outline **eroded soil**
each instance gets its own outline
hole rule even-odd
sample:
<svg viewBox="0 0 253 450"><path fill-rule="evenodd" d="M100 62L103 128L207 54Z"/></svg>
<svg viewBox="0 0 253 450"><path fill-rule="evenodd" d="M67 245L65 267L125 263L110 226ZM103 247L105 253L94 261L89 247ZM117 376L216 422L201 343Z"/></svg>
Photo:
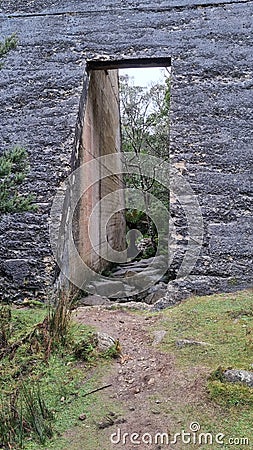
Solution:
<svg viewBox="0 0 253 450"><path fill-rule="evenodd" d="M205 387L207 375L207 369L203 367L194 367L189 370L180 369L174 355L163 352L159 348L159 344L154 344L154 329L157 331L162 330L162 313L152 316L146 312L138 313L123 309L109 310L101 306L97 307L79 308L75 313L75 318L78 322L93 326L99 331L105 332L119 340L122 348L123 358L115 360L110 374L105 376L103 383L113 385L99 394L122 406L123 415L110 426L96 429L103 443L103 449L122 449L131 450L135 448L144 449L174 449L191 448L191 446L186 447L180 442L173 444L154 442L155 433L168 433L171 442L175 433L184 429L189 431L189 423L185 423L186 413L191 404L201 404L205 403L206 392ZM115 443L112 443L110 438L113 432L117 434L113 436ZM139 436L132 437L132 443L129 436L136 432ZM74 440L73 433L68 439ZM196 421L196 417L192 417L192 422ZM123 433L130 434L124 438ZM149 439L152 435L152 445ZM93 448L89 450L102 450ZM77 444L74 448L79 448ZM80 450L84 447L80 446Z"/></svg>

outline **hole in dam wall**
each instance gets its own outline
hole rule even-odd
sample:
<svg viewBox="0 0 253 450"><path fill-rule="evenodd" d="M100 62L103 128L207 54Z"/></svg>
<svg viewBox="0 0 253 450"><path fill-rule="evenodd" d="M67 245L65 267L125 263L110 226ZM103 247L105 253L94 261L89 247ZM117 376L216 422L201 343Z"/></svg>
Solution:
<svg viewBox="0 0 253 450"><path fill-rule="evenodd" d="M162 247L168 247L168 223L169 189L162 186L161 181L156 179L156 173L162 170L160 160L169 161L168 145L169 123L170 58L144 58L113 61L87 61L87 69L88 82L83 125L80 138L78 160L78 165L81 169L80 184L82 184L82 192L76 209L75 228L75 244L83 263L97 273L105 273L114 266L163 254ZM163 217L164 231L159 237L159 227L156 223L156 216ZM147 172L147 160L152 163ZM153 201L158 197L158 203Z"/></svg>

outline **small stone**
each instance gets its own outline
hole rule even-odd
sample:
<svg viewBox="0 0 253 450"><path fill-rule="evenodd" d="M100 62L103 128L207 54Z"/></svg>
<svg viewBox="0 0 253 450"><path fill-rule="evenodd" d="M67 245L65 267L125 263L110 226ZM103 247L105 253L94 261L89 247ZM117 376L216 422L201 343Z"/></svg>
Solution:
<svg viewBox="0 0 253 450"><path fill-rule="evenodd" d="M114 422L114 424L122 424L126 422L126 419L124 418L118 418L120 419L116 419Z"/></svg>
<svg viewBox="0 0 253 450"><path fill-rule="evenodd" d="M135 411L135 407L131 406L129 408L130 411Z"/></svg>
<svg viewBox="0 0 253 450"><path fill-rule="evenodd" d="M160 411L156 410L151 410L152 413L156 415L159 415L160 413Z"/></svg>
<svg viewBox="0 0 253 450"><path fill-rule="evenodd" d="M154 331L154 339L152 343L152 345L157 345L162 342L162 341L166 334L166 331L164 330L160 330L158 331Z"/></svg>
<svg viewBox="0 0 253 450"><path fill-rule="evenodd" d="M86 414L82 413L81 415L80 413L79 420L82 421L86 420L87 417Z"/></svg>
<svg viewBox="0 0 253 450"><path fill-rule="evenodd" d="M101 332L97 332L96 335L98 342L97 346L99 351L105 351L112 347L112 346L116 344L116 340L108 334L106 333Z"/></svg>
<svg viewBox="0 0 253 450"><path fill-rule="evenodd" d="M177 340L176 343L177 347L181 348L187 346L208 346L211 344L202 341L198 341L190 339L179 339L181 340Z"/></svg>
<svg viewBox="0 0 253 450"><path fill-rule="evenodd" d="M150 385L156 384L155 383L155 379L154 378L150 378L147 384Z"/></svg>
<svg viewBox="0 0 253 450"><path fill-rule="evenodd" d="M109 396L110 399L114 399L117 398L117 394L116 393Z"/></svg>
<svg viewBox="0 0 253 450"><path fill-rule="evenodd" d="M160 289L156 291L151 293L145 297L145 302L148 304L152 305L156 303L158 301L165 297L166 295L167 290L165 289Z"/></svg>
<svg viewBox="0 0 253 450"><path fill-rule="evenodd" d="M113 425L114 425L114 420L110 417L106 417L103 421L98 423L97 426L100 429L104 429L109 427Z"/></svg>

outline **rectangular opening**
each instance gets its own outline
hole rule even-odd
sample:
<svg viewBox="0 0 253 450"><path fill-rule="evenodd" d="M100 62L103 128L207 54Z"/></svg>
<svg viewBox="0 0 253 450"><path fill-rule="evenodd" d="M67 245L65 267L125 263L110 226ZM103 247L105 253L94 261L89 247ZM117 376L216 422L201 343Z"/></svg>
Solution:
<svg viewBox="0 0 253 450"><path fill-rule="evenodd" d="M171 58L159 58L124 59L113 61L90 60L86 62L86 70L88 74L87 97L85 108L84 123L79 149L79 165L84 164L83 179L91 181L99 178L101 167L96 166L97 173L90 173L85 164L92 160L97 160L105 155L117 153L123 154L130 149L136 154L151 154L160 158L168 158L168 142L169 130L162 129L162 122L169 121L167 114L169 108L170 70ZM155 256L155 242L157 238L157 231L153 222L148 217L151 204L147 198L157 192L161 202L166 197L166 203L169 197L168 192L163 192L155 181L151 182L146 176L141 174L141 164L137 175L132 177L118 174L117 166L117 176L113 174L113 167L107 168L112 172L111 176L95 182L81 199L79 207L78 231L78 249L81 257L87 265L98 272L112 265L111 250L125 253L125 262L138 258L146 258L150 256ZM139 145L138 150L133 142L126 143L126 126L132 126L133 136L135 123L130 124L125 122L128 106L124 110L122 93L123 89L132 89L138 102L132 105L134 113L142 114L145 110L143 117L139 120L144 128L139 133L145 135L145 146ZM145 211L139 211L135 204L132 208L126 208L125 201L129 201L124 194L116 195L118 204L121 203L122 209L118 211L108 220L107 210L114 207L110 204L107 209L105 201L100 208L95 208L97 204L120 188L136 188L142 186ZM162 85L158 80L146 75L154 69L167 71ZM138 77L146 80L143 85L130 81L139 70L145 76ZM150 96L153 96L149 107L148 102ZM139 104L144 98L144 105ZM158 143L158 131L160 142Z"/></svg>

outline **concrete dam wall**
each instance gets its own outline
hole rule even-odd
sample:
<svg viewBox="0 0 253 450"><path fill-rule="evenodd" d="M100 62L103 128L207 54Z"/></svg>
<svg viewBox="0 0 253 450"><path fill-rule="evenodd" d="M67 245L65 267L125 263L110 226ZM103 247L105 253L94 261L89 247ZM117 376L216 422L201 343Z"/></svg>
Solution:
<svg viewBox="0 0 253 450"><path fill-rule="evenodd" d="M48 223L51 206L57 189L84 155L75 153L81 143L94 138L96 125L93 120L89 121L90 131L85 130L85 114L89 114L86 62L92 60L122 60L146 58L171 58L170 162L173 168L178 171L197 198L203 219L203 246L191 273L176 278L189 244L187 217L179 198L171 196L171 224L173 231L174 259L169 269L173 279L169 286L180 295L186 291L201 294L238 289L252 285L252 128L253 82L252 25L253 1L154 0L149 3L135 0L94 2L77 0L39 0L35 2L3 0L0 6L0 20L1 38L17 33L18 47L8 54L0 71L1 95L0 152L18 145L24 146L29 154L31 169L24 190L35 193L38 211L2 216L0 222L0 288L2 298L11 296L14 301L30 296L43 297L57 275L50 245ZM124 216L119 214L116 222L111 224L110 238L112 245L123 247ZM85 230L87 202L81 206L84 218L77 227L81 254L86 254L89 246L84 237L80 243L80 227ZM117 149L120 145L118 125L113 123L113 139ZM102 128L108 130L117 117L116 112L106 116L109 122ZM96 93L99 111L102 100L101 93ZM122 231L115 238L115 229ZM108 136L99 137L108 142Z"/></svg>

